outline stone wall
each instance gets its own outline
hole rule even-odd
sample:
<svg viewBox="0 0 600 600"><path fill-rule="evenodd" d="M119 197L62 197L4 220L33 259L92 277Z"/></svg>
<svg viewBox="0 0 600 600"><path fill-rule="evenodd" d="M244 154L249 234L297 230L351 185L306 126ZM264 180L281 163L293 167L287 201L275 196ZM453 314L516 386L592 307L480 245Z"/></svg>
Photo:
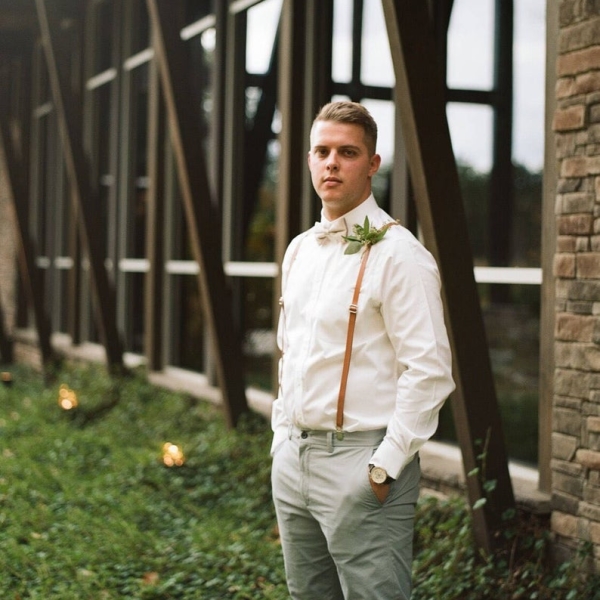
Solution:
<svg viewBox="0 0 600 600"><path fill-rule="evenodd" d="M556 97L557 103L553 124L555 133L559 177L556 200L557 243L554 264L556 287L555 365L552 451L553 499L552 527L556 535L558 557L570 555L582 540L594 543L596 565L600 567L600 0L562 0L559 5L560 32L558 46Z"/></svg>

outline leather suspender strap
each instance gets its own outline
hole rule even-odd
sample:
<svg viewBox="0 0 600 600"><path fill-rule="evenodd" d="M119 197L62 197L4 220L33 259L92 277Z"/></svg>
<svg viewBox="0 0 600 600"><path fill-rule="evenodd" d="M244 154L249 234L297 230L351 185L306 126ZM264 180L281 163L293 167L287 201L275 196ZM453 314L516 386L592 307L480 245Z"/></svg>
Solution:
<svg viewBox="0 0 600 600"><path fill-rule="evenodd" d="M336 430L338 439L343 439L343 430L344 408L348 376L351 358L354 333L357 314L359 296L363 278L371 248L371 244L366 244L362 256L353 296L352 301L349 307L349 319L346 342L345 352L339 391L338 398L336 420ZM298 243L292 256L288 270L288 276L294 262L300 246L304 238L302 238ZM279 302L283 309L283 297L281 297ZM389 224L392 225L396 224L396 221Z"/></svg>
<svg viewBox="0 0 600 600"><path fill-rule="evenodd" d="M348 376L352 351L352 347L357 313L359 295L368 258L370 253L371 245L366 245L363 253L354 291L352 302L349 308L349 319L344 359L341 379L338 397L336 421L336 430L338 439L343 439L342 427L343 429L344 407Z"/></svg>

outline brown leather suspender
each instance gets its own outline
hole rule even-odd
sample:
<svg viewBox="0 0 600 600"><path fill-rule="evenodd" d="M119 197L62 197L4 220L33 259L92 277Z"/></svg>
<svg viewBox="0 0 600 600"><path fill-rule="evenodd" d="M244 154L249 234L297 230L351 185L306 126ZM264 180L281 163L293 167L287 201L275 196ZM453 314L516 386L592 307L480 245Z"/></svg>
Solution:
<svg viewBox="0 0 600 600"><path fill-rule="evenodd" d="M358 300L361 288L363 278L371 248L371 244L366 244L364 249L353 295L352 302L349 307L349 318L344 359L338 396L336 420L336 431L338 439L343 439L343 430L344 408L348 376L352 352L352 347L356 320L358 307ZM302 241L303 237L298 243L292 256L288 270L288 277ZM283 306L283 297L281 297L280 302L285 314L285 310ZM388 226L396 224L398 222L391 222Z"/></svg>
<svg viewBox="0 0 600 600"><path fill-rule="evenodd" d="M358 299L367 262L370 253L371 245L366 245L363 253L354 291L352 302L349 307L349 318L344 359L341 379L338 397L336 421L336 430L338 439L343 439L343 429L344 407L348 375L352 351L352 346L358 306Z"/></svg>

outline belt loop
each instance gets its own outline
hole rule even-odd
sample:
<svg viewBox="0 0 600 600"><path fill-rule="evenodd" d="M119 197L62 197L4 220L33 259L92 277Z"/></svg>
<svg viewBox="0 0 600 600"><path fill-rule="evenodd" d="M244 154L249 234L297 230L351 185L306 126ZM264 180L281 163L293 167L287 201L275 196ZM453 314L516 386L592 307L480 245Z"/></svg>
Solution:
<svg viewBox="0 0 600 600"><path fill-rule="evenodd" d="M333 432L327 432L327 451L330 453L334 452L333 451Z"/></svg>

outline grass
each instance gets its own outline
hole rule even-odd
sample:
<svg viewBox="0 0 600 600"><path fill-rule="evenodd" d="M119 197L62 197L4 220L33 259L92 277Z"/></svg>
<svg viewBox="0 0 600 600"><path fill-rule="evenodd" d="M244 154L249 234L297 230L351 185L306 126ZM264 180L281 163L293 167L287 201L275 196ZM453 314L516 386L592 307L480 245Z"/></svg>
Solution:
<svg viewBox="0 0 600 600"><path fill-rule="evenodd" d="M235 433L226 430L219 412L210 405L151 387L140 377L127 378L113 385L93 367L62 372L55 385L44 387L40 377L20 368L13 370L14 386L0 388L0 450L3 459L0 474L0 587L2 598L93 599L281 598L286 596L281 558L270 499L267 426L260 417L248 418ZM162 444L168 441L179 445L188 458L182 467L167 468L162 463ZM66 412L58 407L58 385L64 381L78 394L78 412ZM104 404L111 405L116 396L120 402L110 411L99 410Z"/></svg>
<svg viewBox="0 0 600 600"><path fill-rule="evenodd" d="M65 366L51 385L25 366L11 366L13 385L0 385L0 589L3 600L221 599L276 600L288 598L270 493L269 426L261 416L249 415L234 432L226 429L220 412L212 405L150 386L141 374L111 382L98 366ZM581 600L593 598L594 581L580 578L576 561L552 570L546 559L549 542L547 523L523 519L518 529L505 532L511 543L509 553L492 558L482 557L472 543L469 513L460 499L440 501L429 498L419 502L416 539L414 600L550 599ZM162 463L162 446L167 441L181 446L187 458L182 466L169 468ZM77 395L79 406L71 411L62 410L57 403L60 383L66 383Z"/></svg>

